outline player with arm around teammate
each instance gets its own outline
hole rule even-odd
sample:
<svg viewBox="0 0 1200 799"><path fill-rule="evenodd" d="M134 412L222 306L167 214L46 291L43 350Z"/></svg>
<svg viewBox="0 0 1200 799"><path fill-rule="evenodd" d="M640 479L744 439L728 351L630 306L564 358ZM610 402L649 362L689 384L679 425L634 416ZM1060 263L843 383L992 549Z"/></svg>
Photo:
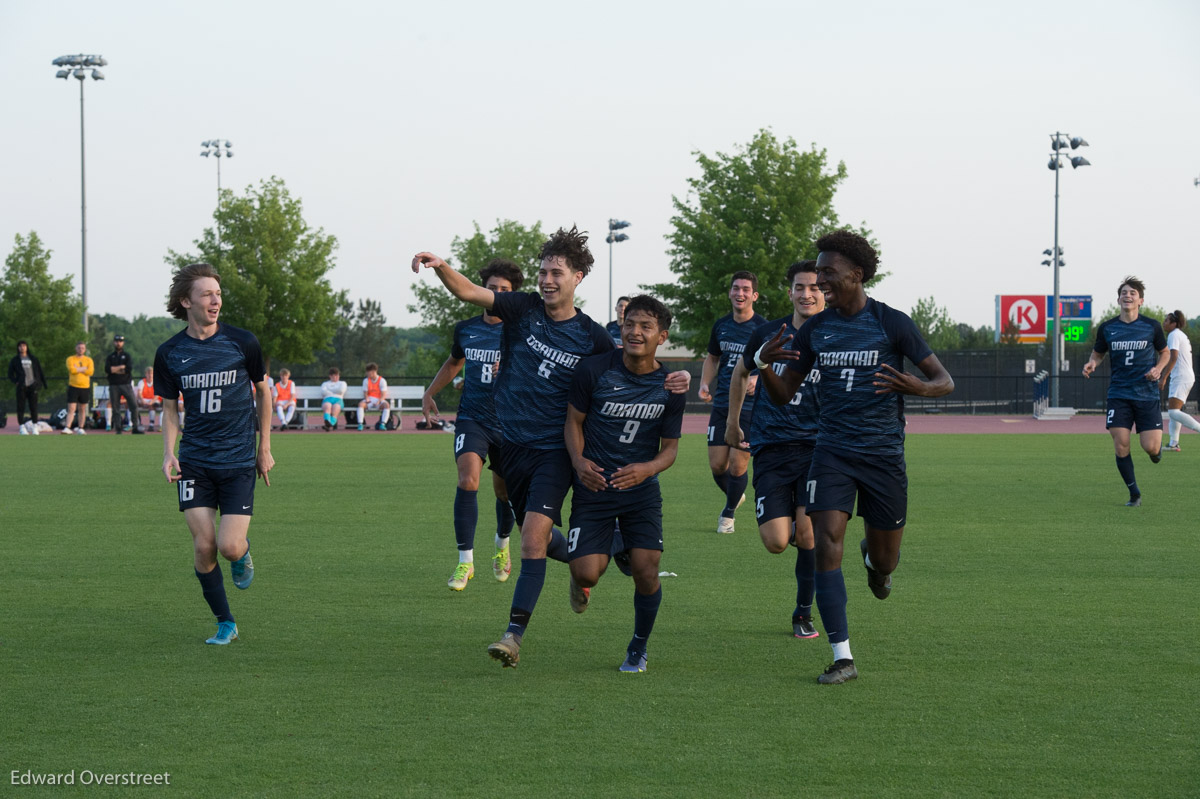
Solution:
<svg viewBox="0 0 1200 799"><path fill-rule="evenodd" d="M1141 446L1154 464L1160 462L1162 422L1158 382L1169 360L1170 354L1162 327L1157 320L1140 315L1140 309L1144 302L1145 285L1133 276L1126 278L1118 288L1119 315L1102 323L1097 330L1093 351L1082 371L1084 378L1090 378L1107 353L1111 352L1111 377L1107 397L1106 426L1113 440L1118 470L1129 491L1128 507L1141 506L1141 493L1137 484L1130 448L1131 431L1136 428Z"/></svg>
<svg viewBox="0 0 1200 799"><path fill-rule="evenodd" d="M786 350L787 337L778 332L754 356L760 372L777 359L789 360L789 367L778 381L769 377L763 382L773 402L786 403L816 367L820 412L817 437L807 482L807 512L813 524L816 555L816 601L835 660L817 679L821 684L838 684L858 677L849 644L845 583L841 568L846 527L854 507L864 520L866 536L859 544L871 592L881 600L891 592L891 574L898 564L900 546L907 519L907 482L904 448L903 394L938 398L953 391L954 382L908 316L867 296L863 286L876 272L879 258L867 239L846 229L818 238L817 277L828 306L799 329ZM902 371L905 357L915 363L927 381Z"/></svg>
<svg viewBox="0 0 1200 799"><path fill-rule="evenodd" d="M732 308L731 313L718 319L712 327L706 358L703 362L699 397L713 406L708 425L708 457L713 479L726 497L725 505L718 518L716 533L729 534L735 531L734 513L744 500L748 479L750 452L743 448L729 446L724 438L729 407L729 382L734 369L744 353L746 343L755 330L768 320L753 311L753 304L758 299L757 278L752 272L740 271L733 274L728 293ZM753 399L757 375L752 375L747 384L747 399L743 403L739 426L748 429L754 403Z"/></svg>
<svg viewBox="0 0 1200 799"><path fill-rule="evenodd" d="M1160 389L1168 389L1168 409L1170 440L1165 449L1176 452L1182 451L1178 441L1183 426L1200 433L1200 423L1182 409L1194 384L1191 343L1185 331L1187 319L1180 309L1166 314L1163 326L1167 337L1167 346L1170 351L1169 360L1160 377Z"/></svg>
<svg viewBox="0 0 1200 799"><path fill-rule="evenodd" d="M205 643L224 646L238 638L238 630L227 599L217 553L230 561L233 584L240 589L248 588L255 574L247 534L253 509L256 474L269 486L269 473L275 464L270 449L271 404L262 351L254 334L218 322L222 302L220 277L209 264L190 264L178 270L173 277L166 309L174 318L186 321L188 326L159 347L155 359L156 386L163 400L164 473L168 482L177 485L179 506L193 539L195 572L204 597L217 621L217 632ZM176 399L182 396L189 421L176 457L175 448L180 432ZM259 440L255 448L256 412Z"/></svg>
<svg viewBox="0 0 1200 799"><path fill-rule="evenodd" d="M473 283L430 252L417 253L411 265L415 273L423 266L433 269L448 290L458 298L486 309L503 321L501 353L504 366L493 395L504 438L501 463L511 505L521 530L521 567L512 602L508 630L487 651L506 667L516 667L522 638L544 584L546 557L566 562L567 542L554 525L561 523L561 507L571 483L571 463L563 442L568 390L575 369L582 358L613 350L613 343L603 328L574 306L575 291L595 261L586 245L587 236L573 227L570 231L561 228L541 247L538 280L539 293L495 292ZM589 597L587 590L570 582L571 607L577 612L585 611ZM685 393L690 379L686 372L676 372L667 377L668 389Z"/></svg>
<svg viewBox="0 0 1200 799"><path fill-rule="evenodd" d="M491 471L497 523L495 538L496 553L492 560L494 577L501 582L507 581L511 572L510 537L515 518L508 502L507 488L499 466L503 437L493 401L493 390L496 384L496 365L500 358L502 321L486 310L480 315L455 324L451 353L431 382L422 399L422 411L427 422L441 420L434 396L453 381L460 370L464 372L462 394L455 422L453 448L458 481L453 508L453 523L459 561L447 583L451 590L462 591L474 575L473 550L478 514L477 495L485 457ZM524 277L519 267L512 261L500 258L491 260L480 273L482 287L497 293L513 292L521 287Z"/></svg>
<svg viewBox="0 0 1200 799"><path fill-rule="evenodd" d="M817 284L814 260L794 262L787 271L788 291L794 313L766 324L753 333L731 378L725 442L732 448L745 448L748 440L754 463L753 479L760 536L768 552L779 555L792 543L797 549L795 571L797 584L796 605L792 615L793 633L797 638L815 638L819 635L811 619L814 591L815 556L812 526L806 513L808 472L815 444L820 406L815 383L820 373L814 370L786 404L777 404L768 395L755 401L749 431L742 431L739 421L750 373L757 368L753 357L763 343L781 331L791 337L812 317L824 309L824 296ZM760 383L779 378L787 366L781 360L760 371Z"/></svg>
<svg viewBox="0 0 1200 799"><path fill-rule="evenodd" d="M671 314L658 299L644 295L631 299L625 311L622 333L623 349L585 359L576 371L571 387L564 436L575 474L568 538L569 563L574 582L584 588L594 587L606 569L618 521L635 583L634 633L619 671L636 673L647 671L647 645L663 595L658 575L663 543L662 500L657 475L671 466L676 458L685 403L684 395L669 393L664 386L666 371L655 358L657 349L667 340Z"/></svg>

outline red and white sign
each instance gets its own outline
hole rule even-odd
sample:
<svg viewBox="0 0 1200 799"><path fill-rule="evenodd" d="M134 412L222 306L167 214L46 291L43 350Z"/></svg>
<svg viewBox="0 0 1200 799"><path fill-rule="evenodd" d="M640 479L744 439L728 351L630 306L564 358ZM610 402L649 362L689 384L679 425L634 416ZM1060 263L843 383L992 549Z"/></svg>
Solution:
<svg viewBox="0 0 1200 799"><path fill-rule="evenodd" d="M1020 343L1034 343L1044 341L1046 336L1045 318L1046 308L1045 295L1001 295L997 297L997 331L1001 334L1012 323L1017 327Z"/></svg>

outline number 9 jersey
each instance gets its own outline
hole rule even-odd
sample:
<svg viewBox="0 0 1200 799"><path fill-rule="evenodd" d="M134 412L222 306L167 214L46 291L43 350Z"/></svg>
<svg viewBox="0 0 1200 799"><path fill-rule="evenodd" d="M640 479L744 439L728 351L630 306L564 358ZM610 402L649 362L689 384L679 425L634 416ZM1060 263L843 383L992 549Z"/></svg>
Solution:
<svg viewBox="0 0 1200 799"><path fill-rule="evenodd" d="M254 393L256 384L265 379L264 356L257 338L251 332L219 322L217 332L205 340L191 338L184 329L158 347L154 365L156 392L167 402L183 395L186 425L178 452L179 462L197 466L225 469L254 466L256 454L254 435L256 430Z"/></svg>
<svg viewBox="0 0 1200 799"><path fill-rule="evenodd" d="M496 384L495 364L500 360L502 324L488 324L481 315L458 322L455 326L451 354L454 359L464 359L463 374L464 383L457 418L475 421L485 428L498 429L499 425L493 401L493 390Z"/></svg>

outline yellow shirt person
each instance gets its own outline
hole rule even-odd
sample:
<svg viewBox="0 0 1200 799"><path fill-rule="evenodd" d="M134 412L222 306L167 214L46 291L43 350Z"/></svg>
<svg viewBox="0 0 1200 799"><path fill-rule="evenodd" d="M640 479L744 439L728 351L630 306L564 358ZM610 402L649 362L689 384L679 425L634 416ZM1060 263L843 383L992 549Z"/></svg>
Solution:
<svg viewBox="0 0 1200 799"><path fill-rule="evenodd" d="M77 347L77 354L67 358L66 363L69 375L69 386L85 389L90 388L91 377L94 373L94 363L90 357L82 353L82 347Z"/></svg>

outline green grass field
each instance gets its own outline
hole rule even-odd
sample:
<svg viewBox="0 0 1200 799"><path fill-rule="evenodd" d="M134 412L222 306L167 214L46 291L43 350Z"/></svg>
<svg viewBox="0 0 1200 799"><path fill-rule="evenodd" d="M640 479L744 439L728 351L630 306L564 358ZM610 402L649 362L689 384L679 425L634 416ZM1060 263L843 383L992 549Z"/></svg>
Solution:
<svg viewBox="0 0 1200 799"><path fill-rule="evenodd" d="M215 627L192 574L190 539L161 474L159 437L0 437L4 497L0 505L0 793L12 795L334 796L886 796L1159 797L1200 795L1197 452L1171 453L1155 468L1140 452L1134 460L1147 505L1128 510L1106 435L913 436L909 438L910 524L891 599L874 600L857 557L846 557L851 639L861 677L840 687L818 686L814 678L832 659L827 641L792 638L793 555L769 556L757 539L751 501L742 507L735 536L713 533L721 500L708 474L702 438L686 436L677 465L664 476L666 539L664 597L644 676L617 673L632 627L632 582L610 568L582 617L568 608L566 568L553 562L516 670L502 669L484 651L503 631L516 579L496 584L488 568L493 527L490 494L482 490L476 578L461 595L445 588L456 559L450 516L454 477L449 435L275 435L273 487L259 487L252 529L257 578L246 593L228 587L243 639L226 648L202 645ZM170 789L12 786L10 773L72 771L171 773Z"/></svg>

